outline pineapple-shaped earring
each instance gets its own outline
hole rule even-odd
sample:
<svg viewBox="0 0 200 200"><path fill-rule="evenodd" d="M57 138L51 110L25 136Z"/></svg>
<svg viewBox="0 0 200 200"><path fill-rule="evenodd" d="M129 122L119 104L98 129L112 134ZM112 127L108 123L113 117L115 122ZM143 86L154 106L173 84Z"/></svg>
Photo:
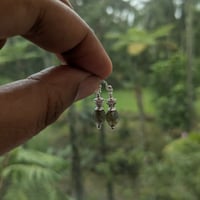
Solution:
<svg viewBox="0 0 200 200"><path fill-rule="evenodd" d="M107 82L105 82L106 86L106 88L108 92L109 98L108 96L107 105L109 106L108 110L106 114L106 120L111 128L114 129L116 125L118 122L119 116L117 111L115 107L116 103L116 99L113 96L113 90L112 86L107 84Z"/></svg>
<svg viewBox="0 0 200 200"><path fill-rule="evenodd" d="M94 99L96 107L95 106L94 116L97 128L100 129L102 126L103 122L104 122L106 117L105 112L103 106L104 99L101 96L101 89L102 85L100 84L98 91L96 93L96 98Z"/></svg>

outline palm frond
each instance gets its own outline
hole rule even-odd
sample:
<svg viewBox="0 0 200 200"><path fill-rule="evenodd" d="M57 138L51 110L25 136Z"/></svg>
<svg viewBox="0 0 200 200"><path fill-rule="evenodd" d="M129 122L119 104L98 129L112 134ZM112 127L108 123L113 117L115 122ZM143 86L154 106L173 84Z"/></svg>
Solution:
<svg viewBox="0 0 200 200"><path fill-rule="evenodd" d="M9 177L12 177L13 182L18 182L22 184L23 184L23 182L40 181L46 182L53 181L56 179L58 179L60 177L58 173L51 169L43 167L38 165L30 164L13 164L8 166L2 171L1 176L5 179Z"/></svg>
<svg viewBox="0 0 200 200"><path fill-rule="evenodd" d="M25 149L21 147L14 152L13 153L12 157L14 157L13 159L13 163L17 163L32 164L41 166L47 168L57 171L59 171L63 169L64 168L68 168L68 162L61 158L54 155L49 154L34 150L26 149Z"/></svg>

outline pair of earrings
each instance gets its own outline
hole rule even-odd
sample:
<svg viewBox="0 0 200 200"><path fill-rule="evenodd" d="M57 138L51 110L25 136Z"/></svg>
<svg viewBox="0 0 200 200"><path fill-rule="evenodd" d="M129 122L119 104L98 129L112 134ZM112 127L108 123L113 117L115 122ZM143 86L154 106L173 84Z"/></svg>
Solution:
<svg viewBox="0 0 200 200"><path fill-rule="evenodd" d="M105 120L106 120L111 128L114 129L117 123L119 118L118 113L115 107L116 103L116 99L113 96L113 87L106 82L107 81L102 81L102 82L99 87L99 88L96 92L96 96L94 100L96 106L95 108L94 115L97 128L100 129ZM108 109L107 113L106 114L103 106L104 100L104 99L101 95L103 85L105 85L105 89L107 90L108 94L107 104L109 108Z"/></svg>

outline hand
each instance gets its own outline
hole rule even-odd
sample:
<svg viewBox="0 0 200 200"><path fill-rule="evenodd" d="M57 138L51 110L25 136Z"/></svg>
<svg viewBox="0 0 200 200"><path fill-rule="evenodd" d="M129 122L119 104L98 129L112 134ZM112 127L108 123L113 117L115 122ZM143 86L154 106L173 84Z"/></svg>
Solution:
<svg viewBox="0 0 200 200"><path fill-rule="evenodd" d="M66 65L54 67L48 69L31 76L26 79L9 84L0 87L0 103L1 107L0 122L0 153L3 153L26 141L48 125L57 119L59 115L77 99L81 99L91 94L98 86L100 80L106 78L111 72L111 62L99 41L85 22L71 9L68 1L64 0L17 0L14 2L11 0L0 0L0 48L2 48L7 38L11 37L15 35L20 35L36 44L46 50L55 53L58 57L64 61Z"/></svg>

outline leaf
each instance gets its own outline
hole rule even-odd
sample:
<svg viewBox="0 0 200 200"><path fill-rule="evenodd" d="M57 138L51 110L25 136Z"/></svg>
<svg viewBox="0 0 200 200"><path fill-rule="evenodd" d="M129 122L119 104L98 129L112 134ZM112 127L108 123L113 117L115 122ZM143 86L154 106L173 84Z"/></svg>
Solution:
<svg viewBox="0 0 200 200"><path fill-rule="evenodd" d="M42 168L49 170L51 170L55 172L59 172L68 168L69 167L68 162L61 158L50 154L41 152L34 150L30 150L22 148L18 148L16 149L10 153L10 158L12 161L10 162L10 166L15 165L15 163L18 167L18 164L24 164L24 167L28 167L30 165Z"/></svg>
<svg viewBox="0 0 200 200"><path fill-rule="evenodd" d="M3 200L8 200L15 199L19 200L17 199L24 200L28 200L28 198L26 194L25 194L23 190L21 190L20 186L16 184L17 185L12 186L14 185L9 186L9 192L6 192L3 198Z"/></svg>
<svg viewBox="0 0 200 200"><path fill-rule="evenodd" d="M37 58L42 56L41 55L40 53L42 52L39 48L37 51L33 51L32 46L32 44L26 40L19 39L21 40L13 40L9 41L5 49L4 47L1 51L0 62L0 64L4 64L6 62L16 62L16 60L25 60Z"/></svg>
<svg viewBox="0 0 200 200"><path fill-rule="evenodd" d="M127 46L127 41L120 40L116 42L115 42L112 47L113 49L113 50L117 51Z"/></svg>
<svg viewBox="0 0 200 200"><path fill-rule="evenodd" d="M161 37L168 36L170 32L171 32L174 27L174 25L170 24L168 25L166 25L159 28L150 34L150 36L155 38L156 39Z"/></svg>
<svg viewBox="0 0 200 200"><path fill-rule="evenodd" d="M52 170L44 167L28 164L30 165L24 164L14 164L7 166L2 172L2 177L5 178L12 177L14 181L32 182L33 181L52 181L58 178L59 178L59 174Z"/></svg>
<svg viewBox="0 0 200 200"><path fill-rule="evenodd" d="M127 47L130 55L137 55L141 53L147 46L154 45L155 43L156 42L154 37L145 30L144 30L137 28L130 28L132 29L128 29L128 31L124 34L115 33L111 33L108 35L109 39L116 39L115 43L113 45L113 50L115 50L117 51L125 47Z"/></svg>
<svg viewBox="0 0 200 200"><path fill-rule="evenodd" d="M121 33L117 32L110 32L108 33L104 36L108 39L119 39L121 37Z"/></svg>
<svg viewBox="0 0 200 200"><path fill-rule="evenodd" d="M129 45L128 48L128 53L131 55L138 55L142 53L147 47L147 45L142 43L133 43Z"/></svg>
<svg viewBox="0 0 200 200"><path fill-rule="evenodd" d="M151 33L150 35L148 31L137 28L132 28L128 30L125 39L126 37L126 41L128 37L129 41L129 44L134 42L136 43L140 42L138 43L148 44L146 45L151 45L155 44L155 38L153 37L151 37Z"/></svg>

